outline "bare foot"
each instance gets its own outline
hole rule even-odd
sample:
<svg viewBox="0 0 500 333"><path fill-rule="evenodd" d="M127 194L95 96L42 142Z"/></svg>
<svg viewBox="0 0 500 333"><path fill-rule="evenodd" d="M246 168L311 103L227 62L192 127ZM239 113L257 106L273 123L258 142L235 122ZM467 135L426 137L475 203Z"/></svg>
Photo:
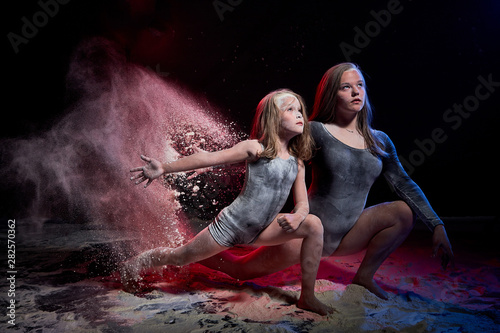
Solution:
<svg viewBox="0 0 500 333"><path fill-rule="evenodd" d="M315 297L308 299L307 300L301 297L298 302L297 305L298 308L309 311L314 312L323 316L335 312L335 309L332 308L326 305L320 301Z"/></svg>
<svg viewBox="0 0 500 333"><path fill-rule="evenodd" d="M136 271L136 270L132 268L128 262L124 262L119 265L119 271L122 284L124 291L131 293L135 293L140 291L141 287L139 281L139 276Z"/></svg>
<svg viewBox="0 0 500 333"><path fill-rule="evenodd" d="M382 299L387 300L388 298L388 293L383 290L373 279L365 280L355 277L352 282L354 284L359 285L365 288L369 291L376 295L378 297Z"/></svg>

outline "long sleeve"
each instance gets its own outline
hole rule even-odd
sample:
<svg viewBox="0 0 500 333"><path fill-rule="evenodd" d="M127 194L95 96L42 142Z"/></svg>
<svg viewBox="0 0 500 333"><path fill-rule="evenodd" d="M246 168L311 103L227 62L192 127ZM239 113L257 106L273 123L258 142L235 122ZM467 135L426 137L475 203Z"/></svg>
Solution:
<svg viewBox="0 0 500 333"><path fill-rule="evenodd" d="M388 154L388 156L382 158L383 162L383 174L386 179L393 188L398 196L410 206L410 207L432 232L437 225L442 225L444 224L432 208L426 197L418 185L411 179L403 168L398 158L394 144L385 133L378 131L377 133L385 146L385 150Z"/></svg>

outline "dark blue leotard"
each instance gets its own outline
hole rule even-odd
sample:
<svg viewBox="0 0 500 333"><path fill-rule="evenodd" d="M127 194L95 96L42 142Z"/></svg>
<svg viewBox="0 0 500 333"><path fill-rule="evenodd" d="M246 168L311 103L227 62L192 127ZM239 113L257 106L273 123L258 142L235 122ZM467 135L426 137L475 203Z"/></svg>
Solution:
<svg viewBox="0 0 500 333"><path fill-rule="evenodd" d="M431 207L423 192L411 179L404 170L399 161L394 145L388 136L379 130L373 133L380 139L388 156L382 157L374 156L368 149L357 149L344 144L333 136L322 123L312 121L310 124L313 137L318 149L312 161L313 169L313 177L309 192L310 213L318 216L322 221L324 228L324 256L331 255L336 249L347 232L354 226L364 209L369 191L376 179L382 174L392 186L400 198L405 201L426 225L431 229L438 225L443 223Z"/></svg>

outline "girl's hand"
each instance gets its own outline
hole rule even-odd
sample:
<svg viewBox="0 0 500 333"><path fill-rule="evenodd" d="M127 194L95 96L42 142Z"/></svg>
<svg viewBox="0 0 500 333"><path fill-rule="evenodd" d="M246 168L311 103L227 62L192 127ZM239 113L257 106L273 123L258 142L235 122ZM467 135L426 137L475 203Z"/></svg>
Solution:
<svg viewBox="0 0 500 333"><path fill-rule="evenodd" d="M304 220L300 214L283 214L277 218L277 222L281 228L285 231L289 233L293 232L298 229L298 228L302 222Z"/></svg>
<svg viewBox="0 0 500 333"><path fill-rule="evenodd" d="M151 184L153 180L161 176L165 171L163 167L162 163L155 159L151 158L141 155L141 159L148 163L144 166L131 169L130 172L139 172L138 174L130 178L132 181L136 180L135 184L137 185L147 180L149 181L143 186L146 188Z"/></svg>

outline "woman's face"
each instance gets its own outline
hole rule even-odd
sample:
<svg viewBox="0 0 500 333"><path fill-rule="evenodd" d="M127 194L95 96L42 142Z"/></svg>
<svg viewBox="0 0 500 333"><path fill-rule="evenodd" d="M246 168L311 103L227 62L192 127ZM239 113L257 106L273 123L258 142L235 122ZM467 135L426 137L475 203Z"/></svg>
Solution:
<svg viewBox="0 0 500 333"><path fill-rule="evenodd" d="M339 89L337 93L337 112L341 112L356 113L360 111L363 107L365 103L365 90L364 81L362 76L357 70L353 69L347 71L342 74Z"/></svg>

